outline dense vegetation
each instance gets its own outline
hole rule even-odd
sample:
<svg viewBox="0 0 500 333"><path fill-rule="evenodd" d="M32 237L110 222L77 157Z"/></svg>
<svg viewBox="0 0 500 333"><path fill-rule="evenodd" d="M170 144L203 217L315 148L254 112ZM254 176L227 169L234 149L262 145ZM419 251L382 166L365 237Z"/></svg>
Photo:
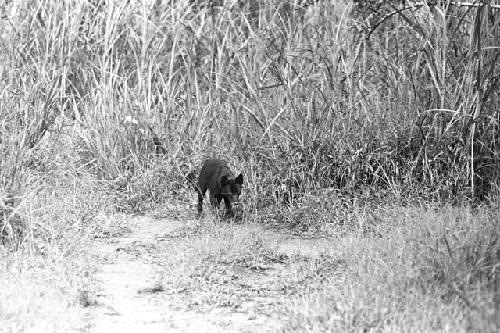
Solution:
<svg viewBox="0 0 500 333"><path fill-rule="evenodd" d="M471 210L459 219L468 222L477 208L482 222L472 223L467 237L446 235L446 229L424 237L439 255L423 260L420 283L436 284L469 303L471 308L491 307L492 301L475 303L466 292L471 284L498 294L500 252L497 208L500 165L500 7L499 1L327 1L230 0L120 1L107 0L35 1L12 0L1 3L0 162L0 236L4 252L28 248L29 253L46 253L47 243L65 247L80 235L88 234L87 225L103 207L114 211L143 212L165 202L193 200L184 176L206 157L223 157L245 175L245 203L248 219L301 232L322 232L325 225L370 233L397 207L433 208L452 205Z"/></svg>

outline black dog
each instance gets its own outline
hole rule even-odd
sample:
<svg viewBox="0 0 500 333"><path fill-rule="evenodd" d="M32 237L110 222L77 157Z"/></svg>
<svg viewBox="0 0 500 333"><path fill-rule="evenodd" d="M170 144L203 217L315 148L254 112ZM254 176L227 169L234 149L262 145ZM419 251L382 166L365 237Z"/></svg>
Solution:
<svg viewBox="0 0 500 333"><path fill-rule="evenodd" d="M230 216L234 216L232 205L238 205L243 181L243 175L241 174L235 178L233 173L229 168L224 160L216 159L210 159L205 161L199 175L198 182L196 189L198 193L198 214L201 215L203 208L203 199L208 188L210 192L210 203L215 209L219 208L223 199L226 207L226 213ZM194 174L191 174L187 176L192 182L194 179Z"/></svg>

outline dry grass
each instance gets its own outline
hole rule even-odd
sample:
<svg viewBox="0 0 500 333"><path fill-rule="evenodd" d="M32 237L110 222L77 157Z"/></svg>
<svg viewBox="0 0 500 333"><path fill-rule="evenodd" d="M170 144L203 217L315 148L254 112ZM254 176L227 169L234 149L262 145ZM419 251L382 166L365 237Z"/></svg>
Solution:
<svg viewBox="0 0 500 333"><path fill-rule="evenodd" d="M23 171L24 176L23 183L27 190L24 195L16 198L17 204L15 214L23 226L22 233L4 238L4 246L0 247L0 282L3 286L0 292L0 313L1 331L10 332L33 331L67 331L82 319L80 307L85 305L83 290L94 290L95 281L93 275L97 265L89 258L88 240L95 232L98 213L109 210L106 206L107 199L89 175L83 172L76 174L69 161L42 154L35 165L44 171L29 169Z"/></svg>
<svg viewBox="0 0 500 333"><path fill-rule="evenodd" d="M422 2L405 9L400 1L202 1L30 1L13 0L0 3L1 78L0 93L0 247L2 262L0 315L14 330L75 303L80 286L89 284L86 241L98 232L94 217L103 210L142 213L172 202L188 205L190 197L184 176L207 157L222 157L245 176L245 223L253 223L302 236L334 237L326 255L318 259L281 253L268 234L243 227L213 226L178 242L183 251L165 259L165 265L180 270L166 273L173 291L185 287L206 291L207 298L220 288L224 292L213 301L203 298L199 304L231 307L238 302L230 293L251 297L268 282L271 297L288 299L265 308L290 322L286 330L400 330L409 326L416 331L491 330L498 327L498 237L499 115L499 41L498 1L474 4L460 1L439 1L434 7ZM243 272L273 272L267 281L235 290L225 276L235 267Z"/></svg>
<svg viewBox="0 0 500 333"><path fill-rule="evenodd" d="M278 321L283 331L357 331L361 330L388 331L478 331L493 332L499 328L499 310L496 304L498 296L498 267L500 249L497 217L487 208L473 214L470 210L453 208L427 209L408 207L380 212L376 233L352 232L346 235L306 240L302 238L262 229L254 224L236 225L208 225L167 244L162 250L161 264L165 269L163 284L172 307L205 313L218 309L228 314L241 311L252 316L267 316Z"/></svg>

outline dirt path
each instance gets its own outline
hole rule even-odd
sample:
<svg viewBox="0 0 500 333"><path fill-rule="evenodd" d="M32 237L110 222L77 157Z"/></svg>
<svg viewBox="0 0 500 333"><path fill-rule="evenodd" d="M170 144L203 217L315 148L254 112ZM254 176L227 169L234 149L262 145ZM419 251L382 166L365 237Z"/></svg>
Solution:
<svg viewBox="0 0 500 333"><path fill-rule="evenodd" d="M216 314L206 314L172 311L167 304L171 301L162 292L162 268L152 260L159 248L159 243L168 241L170 235L182 229L186 223L165 219L155 219L148 217L136 217L127 222L129 230L125 235L97 240L94 253L103 263L96 277L100 285L96 301L96 306L90 307L86 315L87 326L83 331L90 332L217 332L228 331L224 328L227 318L217 318ZM242 321L236 316L233 320Z"/></svg>
<svg viewBox="0 0 500 333"><path fill-rule="evenodd" d="M154 289L161 279L160 267L148 261L149 256L142 256L140 252L150 252L161 237L182 227L181 222L156 220L149 218L132 218L128 223L125 234L109 238L102 238L97 240L94 245L95 258L102 262L101 268L96 276L99 287L95 306L89 307L85 320L89 324L84 331L93 332L129 332L143 330L149 332L165 332L165 310L154 296Z"/></svg>
<svg viewBox="0 0 500 333"><path fill-rule="evenodd" d="M87 307L84 320L85 326L79 331L88 332L226 332L236 331L240 332L251 331L254 325L265 326L265 318L256 318L243 313L219 313L215 311L208 313L201 313L196 311L172 310L177 301L163 293L162 276L164 270L155 259L163 244L171 241L171 236L194 221L186 222L164 219L155 219L148 217L135 217L126 222L126 226L114 235L96 239L93 245L95 258L100 264L100 268L96 275L97 289L95 300Z"/></svg>
<svg viewBox="0 0 500 333"><path fill-rule="evenodd" d="M88 300L83 296L84 314L78 332L275 332L281 330L281 313L288 296L297 292L303 283L295 279L306 267L311 267L311 258L321 256L329 244L323 240L305 240L264 230L259 226L235 225L224 223L216 225L211 221L201 221L179 217L179 219L123 216L111 218L110 226L104 226L100 235L89 245L98 268L95 274L95 288ZM189 266L190 262L217 247L223 250L232 246L233 250L227 257L209 254L209 264L203 258ZM174 272L175 262L188 261L187 271ZM264 253L270 243L274 244L273 251ZM198 246L195 256L188 253L194 246ZM174 285L185 282L183 276L187 276L187 287ZM294 252L299 256L299 265L296 258L290 259ZM206 230L206 223L212 223L212 229ZM209 237L215 238L215 243L207 243ZM246 252L245 246L258 248ZM226 230L226 234L218 236L220 230ZM266 245L259 251L261 242ZM253 237L249 244L243 244Z"/></svg>

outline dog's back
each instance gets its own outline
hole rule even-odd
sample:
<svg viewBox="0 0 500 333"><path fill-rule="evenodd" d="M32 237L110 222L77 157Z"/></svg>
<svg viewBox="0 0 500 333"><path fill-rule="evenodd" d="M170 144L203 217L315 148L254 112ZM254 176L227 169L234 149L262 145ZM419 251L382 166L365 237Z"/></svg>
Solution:
<svg viewBox="0 0 500 333"><path fill-rule="evenodd" d="M232 173L224 160L216 159L210 159L205 162L199 176L198 183L199 189L204 193L208 188L213 195L220 194L221 187L220 184L220 179L225 175L228 179L233 177L233 173Z"/></svg>

